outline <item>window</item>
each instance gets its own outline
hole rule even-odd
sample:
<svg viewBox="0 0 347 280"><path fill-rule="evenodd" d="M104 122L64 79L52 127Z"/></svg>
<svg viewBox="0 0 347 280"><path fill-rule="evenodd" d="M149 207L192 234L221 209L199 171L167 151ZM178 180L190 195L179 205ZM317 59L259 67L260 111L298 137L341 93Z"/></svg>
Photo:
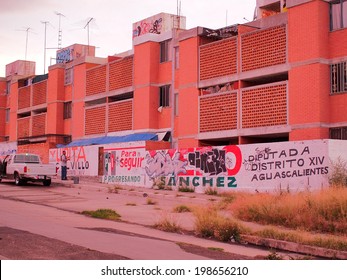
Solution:
<svg viewBox="0 0 347 280"><path fill-rule="evenodd" d="M347 0L333 0L331 1L330 2L330 26L331 30L341 29L342 28L346 28L347 26Z"/></svg>
<svg viewBox="0 0 347 280"><path fill-rule="evenodd" d="M330 69L331 75L331 92L332 94L337 93L347 92L347 61L339 63L333 64L332 64Z"/></svg>
<svg viewBox="0 0 347 280"><path fill-rule="evenodd" d="M64 119L68 119L71 118L72 112L72 102L65 102L64 104L63 117Z"/></svg>
<svg viewBox="0 0 347 280"><path fill-rule="evenodd" d="M7 124L10 120L10 109L6 109L5 112L5 121Z"/></svg>
<svg viewBox="0 0 347 280"><path fill-rule="evenodd" d="M170 85L166 85L159 88L159 107L169 107L170 105Z"/></svg>
<svg viewBox="0 0 347 280"><path fill-rule="evenodd" d="M330 135L330 139L347 140L347 127L341 127L337 128L330 128L330 132L329 130Z"/></svg>
<svg viewBox="0 0 347 280"><path fill-rule="evenodd" d="M160 42L160 60L161 64L163 62L169 61L170 57L169 56L169 50L170 40L165 40L167 41Z"/></svg>
<svg viewBox="0 0 347 280"><path fill-rule="evenodd" d="M65 70L65 74L64 85L67 85L72 84L73 78L73 68L69 68Z"/></svg>

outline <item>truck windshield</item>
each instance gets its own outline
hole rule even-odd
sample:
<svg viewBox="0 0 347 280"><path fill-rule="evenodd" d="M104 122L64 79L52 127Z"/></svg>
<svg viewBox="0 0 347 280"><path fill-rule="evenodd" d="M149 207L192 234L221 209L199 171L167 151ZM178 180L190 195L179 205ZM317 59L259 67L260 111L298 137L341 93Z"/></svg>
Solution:
<svg viewBox="0 0 347 280"><path fill-rule="evenodd" d="M37 155L33 155L19 154L20 155L15 155L14 160L15 163L30 163L39 164L40 162L40 160L38 156Z"/></svg>

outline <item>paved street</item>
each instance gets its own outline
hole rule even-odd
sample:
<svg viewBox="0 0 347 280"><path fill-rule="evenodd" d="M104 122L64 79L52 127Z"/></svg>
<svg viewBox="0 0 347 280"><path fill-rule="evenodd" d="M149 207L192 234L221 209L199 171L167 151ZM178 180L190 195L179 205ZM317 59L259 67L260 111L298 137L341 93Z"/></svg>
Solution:
<svg viewBox="0 0 347 280"><path fill-rule="evenodd" d="M207 248L220 248L224 250L225 258L258 258L269 254L268 250L232 244L228 244L199 238L189 235L170 233L157 230L150 227L162 217L169 214L184 228L189 230L193 229L193 217L191 213L172 213L173 207L182 204L189 205L208 204L211 197L201 194L186 194L179 197L174 191L157 191L139 188L132 188L116 189L110 185L105 185L93 182L83 182L74 185L72 181L61 182L57 179L49 188L38 185L30 185L17 187L12 183L4 182L0 184L0 226L4 232L14 229L66 243L71 245L106 254L113 254L108 258L151 259L193 259L220 258L213 254L206 254ZM109 208L119 212L122 222L116 222L90 218L78 213L84 210L95 210L101 208ZM4 258L14 258L16 257L3 251L0 245L0 255ZM147 203L148 198L154 201L153 206ZM5 241L4 234L0 230L0 235ZM189 246L179 246L180 243L189 244ZM28 255L28 259L34 258Z"/></svg>

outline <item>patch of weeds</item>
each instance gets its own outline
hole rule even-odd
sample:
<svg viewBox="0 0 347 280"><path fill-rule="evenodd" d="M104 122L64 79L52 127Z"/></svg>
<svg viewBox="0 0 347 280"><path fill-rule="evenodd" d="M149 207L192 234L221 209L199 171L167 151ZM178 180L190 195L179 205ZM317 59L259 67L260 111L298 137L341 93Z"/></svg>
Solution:
<svg viewBox="0 0 347 280"><path fill-rule="evenodd" d="M186 192L190 193L195 192L195 188L194 188L187 186L180 186L178 189L179 192Z"/></svg>
<svg viewBox="0 0 347 280"><path fill-rule="evenodd" d="M231 241L236 242L241 242L241 234L247 231L235 221L229 218L224 217L217 212L216 208L209 207L207 208L198 208L193 212L195 217L195 228L197 235L206 238L213 238L223 242L227 242Z"/></svg>
<svg viewBox="0 0 347 280"><path fill-rule="evenodd" d="M225 250L223 248L215 247L208 247L207 249L211 250L212 251L217 251L222 252Z"/></svg>
<svg viewBox="0 0 347 280"><path fill-rule="evenodd" d="M111 209L97 209L99 210L90 211L84 210L86 211L80 212L84 215L86 215L95 218L111 220L120 220L121 215L120 215L115 211Z"/></svg>
<svg viewBox="0 0 347 280"><path fill-rule="evenodd" d="M213 188L210 187L206 188L204 193L208 195L218 195L218 191L217 188Z"/></svg>
<svg viewBox="0 0 347 280"><path fill-rule="evenodd" d="M133 188L131 188L127 191L132 192L136 190Z"/></svg>
<svg viewBox="0 0 347 280"><path fill-rule="evenodd" d="M126 206L136 206L138 204L134 203L129 203L131 202L127 203L126 202Z"/></svg>
<svg viewBox="0 0 347 280"><path fill-rule="evenodd" d="M118 191L124 189L118 186L114 186L112 187L108 187L108 193L113 193L117 194L120 192Z"/></svg>
<svg viewBox="0 0 347 280"><path fill-rule="evenodd" d="M283 257L279 255L279 254L275 252L272 252L263 259L268 260L283 260Z"/></svg>
<svg viewBox="0 0 347 280"><path fill-rule="evenodd" d="M169 215L164 215L158 222L154 224L154 228L164 231L169 232L181 232L181 228L173 217Z"/></svg>
<svg viewBox="0 0 347 280"><path fill-rule="evenodd" d="M155 205L158 203L150 198L147 198L146 204L149 205Z"/></svg>
<svg viewBox="0 0 347 280"><path fill-rule="evenodd" d="M180 205L176 206L173 210L173 212L180 213L187 212L191 212L191 210L188 206L184 205Z"/></svg>
<svg viewBox="0 0 347 280"><path fill-rule="evenodd" d="M342 186L346 187L347 185L347 162L341 159L339 156L337 160L332 162L332 169L331 174L329 178L329 182L331 185Z"/></svg>

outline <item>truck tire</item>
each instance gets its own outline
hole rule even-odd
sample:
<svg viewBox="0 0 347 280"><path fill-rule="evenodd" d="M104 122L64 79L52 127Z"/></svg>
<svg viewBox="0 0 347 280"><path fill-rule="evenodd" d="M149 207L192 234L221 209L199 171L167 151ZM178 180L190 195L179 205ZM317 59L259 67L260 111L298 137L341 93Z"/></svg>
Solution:
<svg viewBox="0 0 347 280"><path fill-rule="evenodd" d="M15 185L18 186L22 185L23 182L22 181L20 178L19 174L16 172L15 174L14 172Z"/></svg>
<svg viewBox="0 0 347 280"><path fill-rule="evenodd" d="M44 180L43 183L44 186L50 186L51 184L51 179L47 179L49 180Z"/></svg>

